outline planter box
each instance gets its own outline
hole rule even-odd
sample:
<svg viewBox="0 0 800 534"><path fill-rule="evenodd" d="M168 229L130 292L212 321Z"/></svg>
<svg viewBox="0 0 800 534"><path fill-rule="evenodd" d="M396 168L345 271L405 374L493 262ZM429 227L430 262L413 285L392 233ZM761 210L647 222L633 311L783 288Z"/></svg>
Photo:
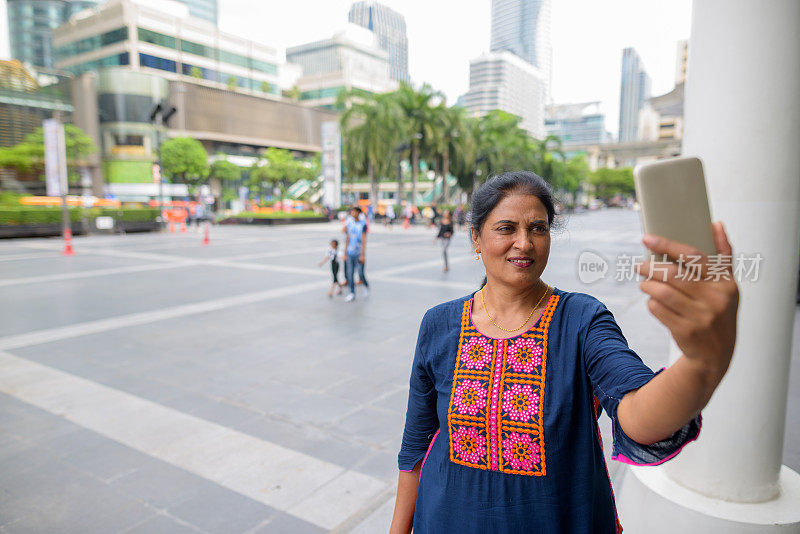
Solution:
<svg viewBox="0 0 800 534"><path fill-rule="evenodd" d="M112 228L99 228L95 220L90 222L90 233L95 234L105 234L107 235L119 233L132 233L158 231L160 230L160 224L156 221L114 221Z"/></svg>
<svg viewBox="0 0 800 534"><path fill-rule="evenodd" d="M0 238L16 238L39 237L53 237L62 235L62 224L37 224L35 225L0 225ZM73 235L79 235L86 234L82 222L73 222L71 225Z"/></svg>
<svg viewBox="0 0 800 534"><path fill-rule="evenodd" d="M219 224L231 224L254 225L280 225L295 224L318 223L325 223L329 222L328 217L315 217L281 218L241 218L231 217L219 221Z"/></svg>

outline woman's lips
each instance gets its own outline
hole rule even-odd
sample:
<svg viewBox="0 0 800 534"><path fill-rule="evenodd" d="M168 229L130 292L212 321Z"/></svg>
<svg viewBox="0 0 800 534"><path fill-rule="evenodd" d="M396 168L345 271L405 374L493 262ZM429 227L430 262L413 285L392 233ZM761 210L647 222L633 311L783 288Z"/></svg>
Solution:
<svg viewBox="0 0 800 534"><path fill-rule="evenodd" d="M519 268L528 268L533 264L533 260L529 258L514 257L507 260L513 265Z"/></svg>

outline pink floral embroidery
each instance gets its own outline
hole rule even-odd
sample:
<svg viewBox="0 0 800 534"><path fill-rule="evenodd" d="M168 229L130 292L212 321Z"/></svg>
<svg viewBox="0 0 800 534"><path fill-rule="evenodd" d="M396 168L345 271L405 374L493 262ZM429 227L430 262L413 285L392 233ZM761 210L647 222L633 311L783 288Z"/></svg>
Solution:
<svg viewBox="0 0 800 534"><path fill-rule="evenodd" d="M490 343L482 336L471 338L464 343L462 347L461 361L467 369L476 370L484 369L491 361L492 351Z"/></svg>
<svg viewBox="0 0 800 534"><path fill-rule="evenodd" d="M532 373L534 369L542 364L542 348L531 338L522 337L514 341L509 345L507 353L512 367L515 373Z"/></svg>
<svg viewBox="0 0 800 534"><path fill-rule="evenodd" d="M465 379L456 387L453 398L453 403L457 408L460 413L474 416L480 411L486 407L487 401L487 393L478 380L471 380Z"/></svg>
<svg viewBox="0 0 800 534"><path fill-rule="evenodd" d="M517 384L513 384L510 389L506 390L503 395L503 409L513 421L530 421L538 411L539 395L532 390L531 386Z"/></svg>
<svg viewBox="0 0 800 534"><path fill-rule="evenodd" d="M539 445L531 440L530 436L526 434L512 433L503 441L503 458L516 470L530 471L534 465L540 463Z"/></svg>
<svg viewBox="0 0 800 534"><path fill-rule="evenodd" d="M457 455L464 461L474 464L478 463L485 452L486 442L486 438L479 431L476 427L459 426L453 434L451 438L453 447Z"/></svg>

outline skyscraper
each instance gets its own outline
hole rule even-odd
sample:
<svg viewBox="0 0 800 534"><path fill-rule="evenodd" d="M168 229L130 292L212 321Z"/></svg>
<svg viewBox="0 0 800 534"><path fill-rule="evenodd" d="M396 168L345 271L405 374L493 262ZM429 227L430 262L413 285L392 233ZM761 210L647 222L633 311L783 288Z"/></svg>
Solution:
<svg viewBox="0 0 800 534"><path fill-rule="evenodd" d="M51 68L54 64L53 41L52 37L54 29L66 21L75 13L97 5L98 0L7 0L7 16L9 31L10 54L12 58L35 66Z"/></svg>
<svg viewBox="0 0 800 534"><path fill-rule="evenodd" d="M491 43L491 51L498 51L505 50L513 53L537 68L545 82L546 98L549 98L552 63L552 47L550 34L551 16L551 5L550 0L492 0Z"/></svg>
<svg viewBox="0 0 800 534"><path fill-rule="evenodd" d="M623 49L620 100L619 129L619 142L634 141L638 139L638 116L645 100L649 98L651 81L645 70L641 59L635 50L631 47Z"/></svg>
<svg viewBox="0 0 800 534"><path fill-rule="evenodd" d="M381 48L389 53L390 67L390 77L394 80L406 82L410 81L408 70L408 42L406 32L406 25L404 17L399 13L378 2L367 0L352 3L348 16L349 22L359 25L373 31Z"/></svg>
<svg viewBox="0 0 800 534"><path fill-rule="evenodd" d="M494 110L506 111L520 118L520 127L536 138L544 138L544 103L545 83L537 68L511 52L501 51L488 53L470 61L470 81L469 90L463 97L464 107L478 115L482 115Z"/></svg>

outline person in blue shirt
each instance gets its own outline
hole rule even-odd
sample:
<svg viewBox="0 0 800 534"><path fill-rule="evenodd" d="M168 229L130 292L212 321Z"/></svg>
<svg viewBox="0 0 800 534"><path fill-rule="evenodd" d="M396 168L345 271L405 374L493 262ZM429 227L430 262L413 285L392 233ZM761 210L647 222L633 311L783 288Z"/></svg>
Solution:
<svg viewBox="0 0 800 534"><path fill-rule="evenodd" d="M360 208L355 206L350 209L350 217L347 219L345 227L346 238L345 245L345 274L349 288L349 294L344 298L347 303L355 299L355 272L357 268L359 278L364 287L364 296L369 296L369 285L364 274L366 246L367 242L367 225L366 221L362 219L362 212Z"/></svg>
<svg viewBox="0 0 800 534"><path fill-rule="evenodd" d="M521 171L492 177L473 194L470 227L476 259L482 260L487 276L477 292L429 309L422 319L412 366L405 426L398 461L400 471L391 534L459 533L610 534L621 532L597 422L602 409L612 419L612 458L629 464L656 465L671 459L700 434L701 411L727 371L735 344L738 290L734 277L695 281L681 279L677 264L670 264L662 276L641 281L640 287L650 298L648 308L669 330L683 353L670 367L655 374L628 345L611 312L594 297L549 286L542 278L550 254L550 229L557 220L549 184L533 173ZM642 241L652 252L677 257L701 254L685 245L647 234ZM714 223L713 230L718 254L732 254L722 223ZM647 261L638 268L642 276L651 271ZM703 270L707 273L710 262L703 256Z"/></svg>

